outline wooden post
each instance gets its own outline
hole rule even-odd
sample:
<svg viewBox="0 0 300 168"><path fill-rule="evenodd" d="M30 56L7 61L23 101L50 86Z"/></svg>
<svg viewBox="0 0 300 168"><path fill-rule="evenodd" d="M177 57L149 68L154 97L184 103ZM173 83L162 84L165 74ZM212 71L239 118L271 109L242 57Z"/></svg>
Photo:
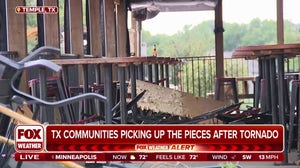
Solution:
<svg viewBox="0 0 300 168"><path fill-rule="evenodd" d="M83 58L83 20L82 5L82 1L77 1L71 0L69 1L70 7L70 21L69 19L70 24L70 28L71 44L71 52L74 54L78 54L80 58Z"/></svg>
<svg viewBox="0 0 300 168"><path fill-rule="evenodd" d="M59 19L59 14L45 14L43 15L44 23L44 44L47 46L52 46L58 48L60 48L60 38ZM44 6L58 6L58 0L44 0Z"/></svg>
<svg viewBox="0 0 300 168"><path fill-rule="evenodd" d="M7 47L9 51L17 51L20 59L25 57L27 53L27 47L26 28L26 19L25 15L21 14L16 14L15 10L16 6L21 6L25 5L24 0L20 0L16 1L6 1L7 5L7 39L8 47Z"/></svg>
<svg viewBox="0 0 300 168"><path fill-rule="evenodd" d="M141 55L141 36L142 24L142 20L141 22L140 20L136 22L136 55L140 57Z"/></svg>
<svg viewBox="0 0 300 168"><path fill-rule="evenodd" d="M126 57L127 55L127 16L126 1L124 0L120 0L120 3L118 9L118 41L119 57Z"/></svg>
<svg viewBox="0 0 300 168"><path fill-rule="evenodd" d="M216 60L216 77L223 77L224 75L224 65L223 42L223 31L224 33L222 14L222 0L219 0L216 6L215 11L215 42Z"/></svg>
<svg viewBox="0 0 300 168"><path fill-rule="evenodd" d="M90 54L94 56L95 57L101 57L103 56L102 45L102 40L101 40L103 35L101 31L101 4L100 0L89 0L88 3L89 7L88 5L87 11L89 15L89 22L86 22L90 25L87 25L89 30L88 30L90 42ZM99 84L104 82L103 75L104 77L103 69L104 68L99 65L95 65L95 82ZM100 116L104 116L104 113L100 113L101 105L100 101L96 100L96 111Z"/></svg>
<svg viewBox="0 0 300 168"><path fill-rule="evenodd" d="M215 40L216 66L216 78L220 78L224 76L224 58L223 39L223 31L224 33L222 14L222 0L218 0L220 1L217 1L217 4L215 8ZM220 94L221 100L224 96L224 87L220 87Z"/></svg>
<svg viewBox="0 0 300 168"><path fill-rule="evenodd" d="M137 22L135 18L131 15L131 21L130 36L130 51L132 54L133 52L136 57L138 55L137 50Z"/></svg>
<svg viewBox="0 0 300 168"><path fill-rule="evenodd" d="M66 3L66 11L69 14L65 13L65 24L67 25L65 31L66 40L65 42L69 44L65 44L66 48L66 53L70 52L68 53L79 55L79 58L83 58L84 55L83 50L83 20L82 5L82 1L67 0ZM79 84L83 84L82 80L79 79L83 79L83 71L82 66L78 66L78 74ZM72 84L76 86L78 84Z"/></svg>
<svg viewBox="0 0 300 168"><path fill-rule="evenodd" d="M115 7L115 2L112 0L103 0L103 6L104 12L103 10L104 16L104 25L105 45L105 56L108 57L116 57L117 55L116 32L116 28L115 11L114 13ZM112 91L113 91L112 87L114 78L115 79L117 79L117 73L116 69L117 68L113 69L111 64L108 64L104 65L104 88L105 86L104 94L107 98L107 101L105 109L105 120L106 124L111 124L112 122L112 115L111 110L113 106L113 96Z"/></svg>
<svg viewBox="0 0 300 168"><path fill-rule="evenodd" d="M26 27L26 15L20 14L16 14L15 10L16 6L21 6L25 5L25 4L24 0L20 0L16 1L12 0L8 1L9 0L6 1L7 9L6 17L7 31L7 50L10 51L14 51L18 52L19 57L17 58L21 59L25 57L26 57L27 51L27 46ZM22 79L20 83L20 90L27 92L29 91L27 86L28 76L28 75L25 71L22 76Z"/></svg>
<svg viewBox="0 0 300 168"><path fill-rule="evenodd" d="M284 26L283 11L283 0L277 0L277 43L280 44L284 44Z"/></svg>
<svg viewBox="0 0 300 168"><path fill-rule="evenodd" d="M89 0L89 6L87 12L89 12L89 25L90 45L90 49L91 53L93 56L102 57L102 50L101 45L102 47L101 35L102 37L101 30L101 26L100 19L101 21L100 15L100 11L98 10L101 10L100 5L100 1L98 0Z"/></svg>
<svg viewBox="0 0 300 168"><path fill-rule="evenodd" d="M120 57L126 57L128 56L127 51L127 15L126 0L119 0L118 10L117 15L117 22L118 38L117 42L118 52L117 56ZM125 78L126 80L129 78L127 68L125 74Z"/></svg>
<svg viewBox="0 0 300 168"><path fill-rule="evenodd" d="M105 56L108 57L117 57L118 55L118 51L117 53L118 48L117 43L117 33L116 24L115 5L115 1L113 0L104 0L103 6L104 4L104 24L105 42ZM113 66L113 70L112 74L113 76L113 80L117 80L117 67Z"/></svg>
<svg viewBox="0 0 300 168"><path fill-rule="evenodd" d="M115 19L114 6L115 5L113 0L104 0L104 17L105 26L104 24L105 30L105 56L108 57L116 57L117 53L116 52L116 30Z"/></svg>

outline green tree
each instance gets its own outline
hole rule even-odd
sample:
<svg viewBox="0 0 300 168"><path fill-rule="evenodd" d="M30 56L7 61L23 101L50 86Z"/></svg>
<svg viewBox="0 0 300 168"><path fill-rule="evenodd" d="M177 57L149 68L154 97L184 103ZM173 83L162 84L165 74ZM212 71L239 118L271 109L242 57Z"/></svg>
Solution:
<svg viewBox="0 0 300 168"><path fill-rule="evenodd" d="M159 56L171 56L182 57L199 56L199 59L210 51L214 50L214 21L206 21L195 26L187 25L180 31L171 36L163 35L153 35L149 32L143 30L143 41L149 45L148 53L152 53L152 45L157 43ZM276 22L271 20L261 20L257 18L252 20L249 24L224 23L224 51L233 51L236 47L241 46L253 45L276 44L277 40L276 27ZM197 95L206 96L206 93L213 90L212 82L214 81L215 69L215 63L210 62L207 60L202 60L201 64L195 64L185 59L184 62L181 66L181 83L183 91L193 92ZM244 61L238 60L233 60L227 61L226 59L225 64L226 76L243 76L248 75L248 68ZM300 39L300 25L285 21L285 43L299 43ZM300 70L299 58L296 58L288 64L290 69L296 70ZM174 71L170 74L178 74L175 72L180 72L179 68ZM177 76L172 78L178 83Z"/></svg>
<svg viewBox="0 0 300 168"><path fill-rule="evenodd" d="M147 43L148 48L147 52L152 54L152 46L157 43L158 51L158 56L186 56L205 55L209 51L210 51L214 48L213 21L208 21L203 23L196 26L186 25L184 26L183 30L171 36L165 35L160 35L162 34L152 36L149 31L142 31L142 37L143 41Z"/></svg>
<svg viewBox="0 0 300 168"><path fill-rule="evenodd" d="M252 20L247 27L246 32L245 30L246 34L241 38L241 43L239 44L243 46L246 45L258 45L271 44L275 44L276 42L276 25L275 21L271 21L267 20L261 21L257 18Z"/></svg>
<svg viewBox="0 0 300 168"><path fill-rule="evenodd" d="M299 43L300 41L300 24L295 24L289 21L285 21L284 24L284 33L285 43Z"/></svg>
<svg viewBox="0 0 300 168"><path fill-rule="evenodd" d="M224 50L227 51L231 51L233 50L241 44L241 39L246 35L247 31L247 25L243 24L231 23L225 23L224 25L225 29L224 36Z"/></svg>

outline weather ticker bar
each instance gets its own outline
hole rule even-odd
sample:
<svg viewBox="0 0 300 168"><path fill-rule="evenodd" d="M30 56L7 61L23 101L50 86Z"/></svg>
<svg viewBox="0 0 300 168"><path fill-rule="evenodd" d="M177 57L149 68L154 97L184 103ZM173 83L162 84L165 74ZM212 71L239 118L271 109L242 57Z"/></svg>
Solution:
<svg viewBox="0 0 300 168"><path fill-rule="evenodd" d="M284 155L282 152L278 153L156 153L158 152L152 153L72 153L50 152L26 153L22 153L17 152L14 155L16 161L88 161L92 162L101 161L183 161L181 162L188 161L284 161Z"/></svg>

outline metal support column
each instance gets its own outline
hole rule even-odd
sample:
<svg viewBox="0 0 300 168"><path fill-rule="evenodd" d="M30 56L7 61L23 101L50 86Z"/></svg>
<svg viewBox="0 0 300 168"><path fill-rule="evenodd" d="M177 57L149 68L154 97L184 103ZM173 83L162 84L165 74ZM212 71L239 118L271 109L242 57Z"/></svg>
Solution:
<svg viewBox="0 0 300 168"><path fill-rule="evenodd" d="M160 64L160 74L161 86L165 86L165 85L164 82L165 84L164 79L164 64Z"/></svg>
<svg viewBox="0 0 300 168"><path fill-rule="evenodd" d="M142 62L138 67L138 79L140 80L144 80L144 66Z"/></svg>
<svg viewBox="0 0 300 168"><path fill-rule="evenodd" d="M39 85L40 99L45 100L46 100L47 96L46 75L46 69L44 68L40 68L39 71ZM40 105L40 120L42 123L46 122L53 123L54 120L53 113L47 113L46 108L44 105Z"/></svg>
<svg viewBox="0 0 300 168"><path fill-rule="evenodd" d="M152 68L152 64L148 64L148 81L151 83L153 83L153 79Z"/></svg>
<svg viewBox="0 0 300 168"><path fill-rule="evenodd" d="M279 122L284 128L286 127L285 114L285 109L284 90L285 92L284 85L284 56L279 56L277 57L278 73L278 88L279 106ZM288 163L288 157L287 142L288 142L286 137L287 137L285 132L284 137L285 141L284 156L284 163ZM285 128L284 130L286 130Z"/></svg>
<svg viewBox="0 0 300 168"><path fill-rule="evenodd" d="M101 84L101 75L100 64L96 65L95 66L95 80L96 84L99 84L97 85ZM101 113L101 104L99 100L95 100L96 105L95 106L96 109L95 110L97 115L99 116L103 116L103 113Z"/></svg>
<svg viewBox="0 0 300 168"><path fill-rule="evenodd" d="M67 66L63 66L62 69L62 75L64 83L66 86L70 86L69 83L70 85L69 74L68 76L69 72L69 67Z"/></svg>
<svg viewBox="0 0 300 168"><path fill-rule="evenodd" d="M270 113L271 109L271 93L272 91L270 86L271 84L270 85L271 81L269 73L270 75L270 68L269 61L271 60L265 60L263 61L264 67L264 77L266 80L266 88L267 88L265 93L266 95L265 97L267 98L264 100L266 104L266 111L269 111Z"/></svg>
<svg viewBox="0 0 300 168"><path fill-rule="evenodd" d="M135 68L134 64L131 64L130 67L130 71L131 87L131 99L133 100L136 96L137 95L136 90L136 77ZM135 104L132 108L133 114L134 114L136 113L137 107ZM134 115L132 115L134 116L136 115Z"/></svg>
<svg viewBox="0 0 300 168"><path fill-rule="evenodd" d="M269 62L270 66L269 64L270 72L269 70L270 76L270 86L271 94L270 92L271 98L271 106L272 118L272 122L273 124L277 124L278 122L278 113L277 104L278 106L276 87L276 66L275 59L271 59Z"/></svg>
<svg viewBox="0 0 300 168"><path fill-rule="evenodd" d="M6 18L7 20L6 11L6 1L0 1L0 26L1 24L0 29L0 51L7 51L7 39L6 35L7 31L7 26L6 22L7 24Z"/></svg>
<svg viewBox="0 0 300 168"><path fill-rule="evenodd" d="M112 124L112 105L112 82L113 84L112 77L112 65L110 64L105 64L104 67L104 94L106 98L107 96L107 101L105 107L105 123L108 124Z"/></svg>
<svg viewBox="0 0 300 168"><path fill-rule="evenodd" d="M127 122L127 117L126 100L126 91L125 74L125 67L121 66L119 67L118 68L118 76L120 84L120 110L121 124L126 124Z"/></svg>
<svg viewBox="0 0 300 168"><path fill-rule="evenodd" d="M159 82L159 68L157 67L159 67L157 63L155 63L154 66L154 76L155 82L158 86Z"/></svg>
<svg viewBox="0 0 300 168"><path fill-rule="evenodd" d="M259 74L255 79L255 91L254 106L255 108L259 108L259 104L261 97L260 98L261 86L261 80L263 76L262 69L262 61L260 58L258 61L259 70Z"/></svg>
<svg viewBox="0 0 300 168"><path fill-rule="evenodd" d="M81 66L83 66L83 93L88 93L88 65L86 64ZM90 113L88 103L89 105L88 101L90 101L85 99L84 102L84 108L83 113L84 113L81 117L81 119L84 119L85 115L86 116L92 115Z"/></svg>
<svg viewBox="0 0 300 168"><path fill-rule="evenodd" d="M165 68L166 82L166 87L170 88L169 87L169 64L165 64Z"/></svg>
<svg viewBox="0 0 300 168"><path fill-rule="evenodd" d="M295 80L296 81L292 81L291 100L290 104L289 121L289 128L288 147L288 151L290 151L292 147L293 140L296 136L294 134L295 119L296 119L298 115L299 118L299 110L300 102L297 106L297 99L299 99L298 101L300 101L300 83L299 81ZM299 136L300 130L298 130L298 150L299 150L299 140L300 140ZM298 110L296 116L295 113L295 107ZM298 127L299 129L299 124ZM300 121L299 119L298 120Z"/></svg>

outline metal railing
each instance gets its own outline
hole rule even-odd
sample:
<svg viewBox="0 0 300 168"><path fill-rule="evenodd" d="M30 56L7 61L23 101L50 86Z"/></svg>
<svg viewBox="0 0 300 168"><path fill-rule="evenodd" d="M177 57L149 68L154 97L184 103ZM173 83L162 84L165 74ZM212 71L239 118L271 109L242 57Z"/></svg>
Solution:
<svg viewBox="0 0 300 168"><path fill-rule="evenodd" d="M173 66L170 69L170 87L181 91L190 93L196 96L203 97L207 97L214 92L215 71L215 67L216 63L215 56L197 56L193 57L177 57L177 59L181 60L181 63ZM224 63L224 72L226 77L241 77L250 76L254 77L258 75L258 61L256 60L235 59L231 58L225 58ZM300 56L290 59L285 59L285 68L286 72L300 72Z"/></svg>

